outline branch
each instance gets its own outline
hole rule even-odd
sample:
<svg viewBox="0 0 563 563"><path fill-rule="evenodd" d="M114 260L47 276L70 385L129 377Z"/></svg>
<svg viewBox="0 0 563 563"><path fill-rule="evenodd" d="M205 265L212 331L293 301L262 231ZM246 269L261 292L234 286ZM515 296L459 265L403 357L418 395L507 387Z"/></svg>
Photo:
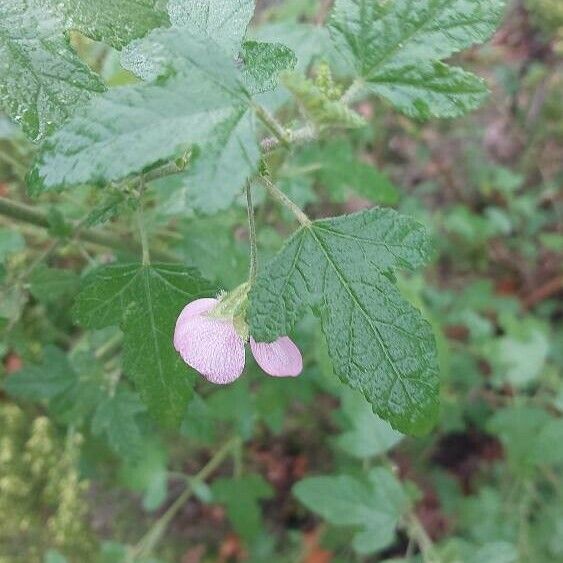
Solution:
<svg viewBox="0 0 563 563"><path fill-rule="evenodd" d="M0 214L13 219L44 229L49 229L51 226L46 213L37 209L18 202L15 202L0 196ZM127 238L118 236L103 232L90 229L78 229L75 234L75 238L82 241L119 251L134 253L141 253L142 249L139 244L131 241ZM159 260L176 262L177 258L174 254L164 251L154 251L154 257Z"/></svg>

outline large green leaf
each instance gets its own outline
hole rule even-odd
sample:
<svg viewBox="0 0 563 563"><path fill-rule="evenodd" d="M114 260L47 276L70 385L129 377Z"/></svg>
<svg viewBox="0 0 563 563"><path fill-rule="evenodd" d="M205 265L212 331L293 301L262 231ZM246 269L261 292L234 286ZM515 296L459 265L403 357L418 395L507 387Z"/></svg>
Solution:
<svg viewBox="0 0 563 563"><path fill-rule="evenodd" d="M156 264L149 266L138 264L118 264L99 268L88 279L75 304L74 315L78 322L90 328L98 328L119 324L124 332L124 371L133 378L140 394L155 418L167 425L179 424L184 414L186 405L192 393L188 371L173 348L172 339L175 322L180 311L186 304L196 298L210 295L210 287L194 270L177 265Z"/></svg>
<svg viewBox="0 0 563 563"><path fill-rule="evenodd" d="M248 25L254 13L254 0L169 0L168 9L172 26L187 28L192 33L213 37L226 49L230 52L236 52L242 43Z"/></svg>
<svg viewBox="0 0 563 563"><path fill-rule="evenodd" d="M362 391L377 413L399 431L416 434L426 431L433 424L437 409L438 375L435 343L430 326L415 308L403 298L395 286L392 271L397 268L415 269L431 257L431 244L425 229L414 220L387 209L374 209L352 215L317 221L298 230L281 251L259 274L255 285L251 291L249 318L252 336L259 341L272 341L280 335L287 335L308 305L320 317L335 372L343 382Z"/></svg>
<svg viewBox="0 0 563 563"><path fill-rule="evenodd" d="M330 22L331 33L336 44L355 67L368 89L385 97L406 114L419 118L426 118L430 116L449 117L460 115L478 106L487 93L486 85L478 78L461 70L438 62L465 48L488 39L498 25L505 4L498 0L399 0L385 4L375 0L337 0Z"/></svg>
<svg viewBox="0 0 563 563"><path fill-rule="evenodd" d="M54 8L56 3L43 0L3 0L0 5L0 107L13 119L21 125L26 135L37 142L63 122L77 106L85 103L93 93L103 92L105 88L100 79L83 63L70 46L68 40L64 35L65 25L63 18Z"/></svg>
<svg viewBox="0 0 563 563"><path fill-rule="evenodd" d="M34 192L89 182L101 184L141 172L144 168L161 160L176 157L195 144L201 146L193 166L190 194L196 205L205 210L227 207L241 190L246 179L255 172L260 157L255 131L254 117L250 109L251 101L235 62L210 39L195 37L184 30L172 29L153 32L142 45L145 53L154 53L154 68L146 73L149 78L164 73L158 81L113 90L95 99L84 112L72 119L59 131L47 141L29 178L30 187ZM175 72L165 74L169 62Z"/></svg>
<svg viewBox="0 0 563 563"><path fill-rule="evenodd" d="M337 526L350 526L360 530L355 534L352 544L355 551L362 554L368 554L385 548L392 542L399 520L408 507L408 499L400 483L388 469L376 468L369 471L367 483L346 475L314 477L305 479L297 483L293 489L295 496L309 509L319 514L330 523Z"/></svg>
<svg viewBox="0 0 563 563"><path fill-rule="evenodd" d="M249 102L248 94L240 82L238 72L233 62L209 40L183 34L183 43L170 43L192 59L181 59L182 70L191 69L189 78L183 73L155 82L116 89L96 98L83 112L72 119L46 142L30 178L30 187L36 190L61 187L88 182L101 183L122 178L160 160L177 156L193 144L209 142L231 126L234 117L239 116ZM174 29L162 33L175 33Z"/></svg>

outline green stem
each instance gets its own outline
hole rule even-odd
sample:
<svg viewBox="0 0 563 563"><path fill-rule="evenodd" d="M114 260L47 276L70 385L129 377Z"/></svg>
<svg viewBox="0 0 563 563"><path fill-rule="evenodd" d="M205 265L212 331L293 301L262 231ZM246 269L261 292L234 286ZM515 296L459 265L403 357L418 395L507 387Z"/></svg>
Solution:
<svg viewBox="0 0 563 563"><path fill-rule="evenodd" d="M190 484L168 509L155 523L151 528L141 539L133 549L133 553L130 554L129 561L134 561L139 558L146 557L152 553L166 531L170 523L185 503L189 500L193 493L193 483L206 481L239 444L239 438L235 437L225 444L214 455L210 460L198 474L189 480Z"/></svg>
<svg viewBox="0 0 563 563"><path fill-rule="evenodd" d="M150 249L145 223L144 212L142 198L142 194L137 211L137 222L142 252L142 264L146 266L150 265Z"/></svg>
<svg viewBox="0 0 563 563"><path fill-rule="evenodd" d="M279 142L281 144L287 148L291 147L291 135L268 111L263 107L257 104L254 104L254 109L257 116L273 134Z"/></svg>
<svg viewBox="0 0 563 563"><path fill-rule="evenodd" d="M257 178L267 190L271 196L293 213L294 215L302 226L307 227L311 226L311 221L307 215L278 188L266 176L261 176Z"/></svg>
<svg viewBox="0 0 563 563"><path fill-rule="evenodd" d="M247 206L248 216L249 232L250 254L249 282L251 286L255 281L257 270L257 243L255 219L254 209L251 190L251 183L247 182L246 188Z"/></svg>
<svg viewBox="0 0 563 563"><path fill-rule="evenodd" d="M340 101L345 104L349 105L355 102L358 96L364 88L364 84L363 80L358 78L354 81L342 96Z"/></svg>
<svg viewBox="0 0 563 563"><path fill-rule="evenodd" d="M21 203L12 201L6 198L0 197L0 215L1 215L44 229L50 229L50 224L46 213ZM76 239L89 243L119 251L133 253L140 252L142 248L134 243L129 242L126 238L99 231L87 229L80 229L76 237ZM155 258L164 261L168 261L175 262L179 260L175 255L164 251L153 252Z"/></svg>

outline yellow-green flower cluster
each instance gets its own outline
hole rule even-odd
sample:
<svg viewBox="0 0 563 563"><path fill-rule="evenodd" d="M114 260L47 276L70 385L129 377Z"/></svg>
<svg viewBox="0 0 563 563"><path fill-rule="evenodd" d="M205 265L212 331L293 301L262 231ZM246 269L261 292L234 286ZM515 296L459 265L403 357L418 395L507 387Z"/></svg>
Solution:
<svg viewBox="0 0 563 563"><path fill-rule="evenodd" d="M58 437L50 421L44 416L33 418L13 404L0 405L0 563L41 562L47 550L53 548L68 555L70 560L90 561L93 557L94 546L87 522L87 506L83 498L88 484L81 480L76 467L81 440L80 434L71 434L64 440Z"/></svg>

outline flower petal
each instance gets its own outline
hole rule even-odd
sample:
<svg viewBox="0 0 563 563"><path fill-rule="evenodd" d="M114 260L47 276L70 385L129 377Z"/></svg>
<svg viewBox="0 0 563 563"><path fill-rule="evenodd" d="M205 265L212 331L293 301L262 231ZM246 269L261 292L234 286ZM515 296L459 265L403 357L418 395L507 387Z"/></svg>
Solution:
<svg viewBox="0 0 563 563"><path fill-rule="evenodd" d="M177 321L174 339L174 345L184 361L211 382L218 384L227 384L236 380L243 373L245 362L245 348L243 339L237 334L231 321L213 318L203 315L217 304L217 300L211 299L194 301L184 309Z"/></svg>
<svg viewBox="0 0 563 563"><path fill-rule="evenodd" d="M259 366L269 375L279 377L293 377L297 376L302 372L303 366L303 362L301 352L292 340L288 336L278 338L274 343L257 343L251 336L250 343L252 352Z"/></svg>
<svg viewBox="0 0 563 563"><path fill-rule="evenodd" d="M220 302L216 299L208 298L203 298L194 301L185 306L178 317L175 328L174 337L174 346L177 351L180 352L180 346L182 341L182 337L185 333L186 325L187 320L193 317L208 311Z"/></svg>

